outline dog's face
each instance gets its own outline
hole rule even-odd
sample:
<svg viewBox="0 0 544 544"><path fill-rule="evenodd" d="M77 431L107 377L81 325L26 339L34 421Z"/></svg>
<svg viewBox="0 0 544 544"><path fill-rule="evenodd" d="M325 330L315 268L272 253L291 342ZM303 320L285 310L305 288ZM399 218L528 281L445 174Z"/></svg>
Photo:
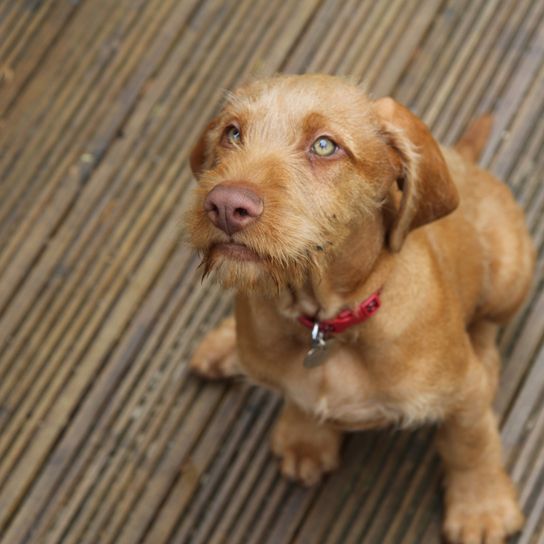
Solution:
<svg viewBox="0 0 544 544"><path fill-rule="evenodd" d="M313 75L309 76L282 76L256 82L241 88L230 97L218 117L211 122L191 155L191 166L199 182L193 206L188 215L188 226L193 246L202 253L206 272L212 271L224 285L245 288L302 284L309 273L322 270L351 232L363 225L361 237L376 237L378 233L369 219L381 214L385 199L394 181L404 179L417 168L418 155L409 139L397 133L395 127L386 126L394 112L390 103L373 103L356 87L338 78ZM416 209L404 228L409 229Z"/></svg>

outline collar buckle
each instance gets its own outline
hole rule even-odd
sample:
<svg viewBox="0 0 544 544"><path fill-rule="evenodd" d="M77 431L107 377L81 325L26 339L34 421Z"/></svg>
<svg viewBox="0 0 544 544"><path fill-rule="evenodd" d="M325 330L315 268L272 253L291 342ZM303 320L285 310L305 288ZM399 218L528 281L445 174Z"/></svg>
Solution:
<svg viewBox="0 0 544 544"><path fill-rule="evenodd" d="M337 334L356 324L363 322L375 315L381 306L380 294L382 289L380 289L362 302L355 311L347 310L343 310L333 319L318 321L309 317L304 315L299 317L299 322L312 330L312 343L319 333L324 341L329 336L333 334Z"/></svg>

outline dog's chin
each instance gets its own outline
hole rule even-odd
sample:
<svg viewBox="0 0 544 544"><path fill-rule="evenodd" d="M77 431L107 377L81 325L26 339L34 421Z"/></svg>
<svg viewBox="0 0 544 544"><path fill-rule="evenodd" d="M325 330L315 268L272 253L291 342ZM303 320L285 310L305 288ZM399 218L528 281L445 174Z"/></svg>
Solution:
<svg viewBox="0 0 544 544"><path fill-rule="evenodd" d="M262 261L261 257L252 249L245 245L239 243L229 242L219 243L213 245L210 250L212 259L220 259L224 261L237 263L241 262L245 263L249 262L256 263Z"/></svg>
<svg viewBox="0 0 544 544"><path fill-rule="evenodd" d="M236 243L219 243L211 246L203 255L203 276L209 276L212 281L221 285L226 288L233 288L240 291L257 291L273 293L277 293L280 289L293 281L293 273L283 267L274 266L273 260L269 257L260 255L255 251L247 246Z"/></svg>

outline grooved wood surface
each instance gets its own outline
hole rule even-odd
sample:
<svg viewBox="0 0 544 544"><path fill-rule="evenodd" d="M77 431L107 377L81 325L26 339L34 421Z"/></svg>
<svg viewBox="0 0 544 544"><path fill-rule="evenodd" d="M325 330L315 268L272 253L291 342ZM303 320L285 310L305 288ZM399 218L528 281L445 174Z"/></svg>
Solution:
<svg viewBox="0 0 544 544"><path fill-rule="evenodd" d="M492 111L496 123L481 162L508 183L523 206L539 252L537 280L526 306L502 332L503 375L497 403L507 463L519 489L528 524L516 544L544 543L544 17L544 1L536 0L187 0L0 0L0 543L183 544L431 543L440 541L440 469L432 445L432 431L355 433L346 440L341 469L315 489L305 490L281 479L266 440L280 401L268 392L240 383L205 383L187 374L187 359L200 337L230 310L230 296L200 279L197 259L182 241L181 215L193 183L186 156L197 135L220 105L224 91L254 75L318 71L351 76L375 96L394 95L421 116L444 143L453 143L474 116Z"/></svg>

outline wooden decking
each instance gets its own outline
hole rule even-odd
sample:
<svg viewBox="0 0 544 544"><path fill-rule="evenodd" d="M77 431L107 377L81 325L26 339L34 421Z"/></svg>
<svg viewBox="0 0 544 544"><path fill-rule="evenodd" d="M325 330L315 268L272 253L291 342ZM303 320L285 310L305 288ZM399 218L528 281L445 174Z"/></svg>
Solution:
<svg viewBox="0 0 544 544"><path fill-rule="evenodd" d="M348 437L342 468L316 489L306 491L279 478L266 438L279 404L271 394L242 384L207 384L187 374L187 358L200 337L229 310L230 296L200 280L195 257L181 239L181 214L193 182L187 164L187 151L222 99L223 92L251 74L315 71L352 75L376 96L392 94L421 115L445 144L454 141L473 116L492 110L496 126L481 162L507 181L524 207L539 253L537 280L528 304L500 336L505 369L497 405L509 469L518 483L528 523L517 544L544 543L544 2L540 0L227 0L0 0L0 543L86 543L93 544L178 543L304 543L425 544L439 542L440 471L432 449L432 431L363 433Z"/></svg>

